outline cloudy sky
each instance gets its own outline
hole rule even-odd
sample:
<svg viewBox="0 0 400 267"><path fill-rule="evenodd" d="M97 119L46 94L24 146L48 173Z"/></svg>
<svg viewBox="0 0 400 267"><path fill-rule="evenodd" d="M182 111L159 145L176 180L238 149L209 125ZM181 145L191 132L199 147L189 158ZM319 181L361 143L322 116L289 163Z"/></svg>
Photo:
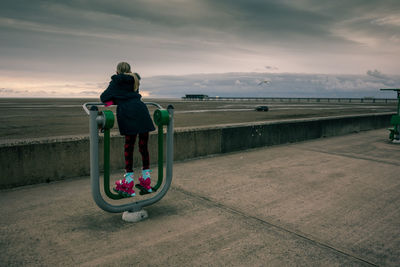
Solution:
<svg viewBox="0 0 400 267"><path fill-rule="evenodd" d="M107 84L119 61L128 61L143 78L142 93L146 96L181 96L184 92L201 91L229 95L229 85L235 86L244 94L250 95L258 80L267 79L274 81L271 85L272 90L296 88L296 81L304 80L320 89L339 90L377 90L376 86L399 86L400 64L400 1L396 0L278 0L98 0L66 0L40 1L2 0L0 12L0 96L97 96ZM288 82L277 83L286 77ZM227 82L224 88L217 86ZM226 73L237 73L236 77Z"/></svg>

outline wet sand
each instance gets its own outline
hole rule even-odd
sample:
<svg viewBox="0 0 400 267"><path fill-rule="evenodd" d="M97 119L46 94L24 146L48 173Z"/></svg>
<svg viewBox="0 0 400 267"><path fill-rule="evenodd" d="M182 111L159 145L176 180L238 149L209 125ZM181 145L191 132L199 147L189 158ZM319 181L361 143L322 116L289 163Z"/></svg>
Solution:
<svg viewBox="0 0 400 267"><path fill-rule="evenodd" d="M345 115L384 112L396 112L397 103L367 103L309 102L305 101L301 102L257 101L240 100L230 101L186 101L178 99L142 99L146 102L157 102L166 108L171 103L175 109L175 127L187 127L234 123L266 121L282 119ZM84 102L100 102L97 99L12 99L0 98L0 142L4 143L13 140L73 135L89 135L88 116L81 107ZM270 108L268 112L259 112L254 110L257 105L266 105ZM118 133L118 127L116 123L113 131ZM154 107L149 107L151 115L154 111ZM115 111L115 106L109 109Z"/></svg>

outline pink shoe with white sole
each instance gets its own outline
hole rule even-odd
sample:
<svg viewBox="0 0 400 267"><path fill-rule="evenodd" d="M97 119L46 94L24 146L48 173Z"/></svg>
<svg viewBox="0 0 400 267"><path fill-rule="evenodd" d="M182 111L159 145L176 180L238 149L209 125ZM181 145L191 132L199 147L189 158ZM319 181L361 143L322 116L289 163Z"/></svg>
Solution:
<svg viewBox="0 0 400 267"><path fill-rule="evenodd" d="M152 192L151 183L150 174L151 170L149 169L145 169L147 170L142 170L142 177L139 178L140 185L143 189L147 191L147 193L151 193Z"/></svg>
<svg viewBox="0 0 400 267"><path fill-rule="evenodd" d="M131 197L135 196L135 192L133 188L134 186L133 172L129 172L124 175L124 179L120 180L119 180L115 182L116 186L114 189L116 192L125 197Z"/></svg>

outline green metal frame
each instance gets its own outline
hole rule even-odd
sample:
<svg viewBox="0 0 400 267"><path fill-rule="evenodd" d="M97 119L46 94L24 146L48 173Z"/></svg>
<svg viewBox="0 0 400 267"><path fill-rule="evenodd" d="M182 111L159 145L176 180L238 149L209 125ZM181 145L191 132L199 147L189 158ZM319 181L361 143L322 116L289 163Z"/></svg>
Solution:
<svg viewBox="0 0 400 267"><path fill-rule="evenodd" d="M82 104L83 109L89 117L89 134L90 140L89 144L90 150L90 175L91 191L93 199L97 206L105 211L113 213L118 213L127 211L134 212L138 211L161 200L167 193L172 183L173 173L174 138L174 107L168 104L167 111L169 114L169 121L166 126L165 149L165 171L164 182L161 179L162 185L152 197L139 200L135 200L132 202L115 205L106 201L103 197L102 191L106 192L110 189L109 180L109 154L110 129L114 123L104 121L106 117L111 121L112 113L104 112L99 112L98 106L104 106L104 103L92 102ZM99 166L99 128L104 133L105 155L105 176L106 186L101 191ZM156 119L158 126L168 122L165 115L162 111L158 116L161 118L160 122ZM151 105L155 106L159 109L163 109L159 104L152 102L143 102L147 105ZM108 195L112 195L110 191ZM162 133L162 129L159 131ZM119 195L117 198L121 198Z"/></svg>
<svg viewBox="0 0 400 267"><path fill-rule="evenodd" d="M103 179L104 186L104 190L107 196L112 199L116 200L121 199L124 197L118 194L114 194L110 189L110 130L114 125L115 119L112 111L108 110L106 110L98 114L103 116L103 122L101 130L104 134L103 144L104 150L103 148L104 166L104 181Z"/></svg>
<svg viewBox="0 0 400 267"><path fill-rule="evenodd" d="M158 127L158 179L156 185L151 188L155 191L157 191L162 184L163 180L164 169L163 166L164 157L163 134L163 127L164 125L168 125L169 121L169 112L165 109L156 109L153 116L154 117L154 121Z"/></svg>
<svg viewBox="0 0 400 267"><path fill-rule="evenodd" d="M103 149L104 157L104 190L106 195L110 198L116 200L124 198L124 196L111 192L110 187L110 130L114 125L114 117L113 112L109 110L105 110L99 114L103 116L103 122L101 130L104 134L104 151ZM169 112L165 109L157 109L154 113L154 121L158 127L158 179L156 185L152 188L154 192L158 190L162 184L164 176L164 166L163 168L164 157L163 126L168 125L170 117L169 116Z"/></svg>
<svg viewBox="0 0 400 267"><path fill-rule="evenodd" d="M399 125L400 123L400 116L398 115L393 115L391 118L391 124L394 125Z"/></svg>

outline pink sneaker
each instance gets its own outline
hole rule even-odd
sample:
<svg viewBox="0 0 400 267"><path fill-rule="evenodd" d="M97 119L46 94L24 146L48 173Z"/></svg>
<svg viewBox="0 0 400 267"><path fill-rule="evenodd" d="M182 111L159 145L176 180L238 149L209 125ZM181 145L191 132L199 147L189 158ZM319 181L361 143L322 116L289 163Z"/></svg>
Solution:
<svg viewBox="0 0 400 267"><path fill-rule="evenodd" d="M116 186L113 190L125 197L131 197L135 196L135 192L133 188L134 187L133 172L129 172L124 175L125 178L121 180L119 180L115 182Z"/></svg>
<svg viewBox="0 0 400 267"><path fill-rule="evenodd" d="M151 170L147 169L146 170L142 170L142 177L139 178L140 186L148 192L146 193L150 193L152 192L151 183L150 174Z"/></svg>

